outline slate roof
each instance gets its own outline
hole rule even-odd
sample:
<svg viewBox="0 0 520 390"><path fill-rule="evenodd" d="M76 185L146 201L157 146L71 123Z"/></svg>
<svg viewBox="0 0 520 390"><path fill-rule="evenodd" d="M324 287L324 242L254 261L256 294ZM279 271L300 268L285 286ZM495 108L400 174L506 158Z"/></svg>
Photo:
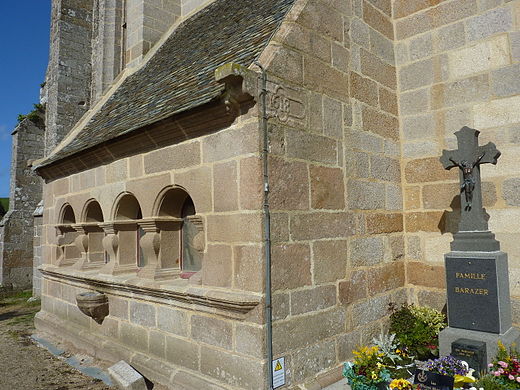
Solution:
<svg viewBox="0 0 520 390"><path fill-rule="evenodd" d="M214 80L214 70L219 66L231 61L248 67L260 55L295 0L218 0L179 25L157 52L141 69L127 78L117 90L76 136L73 140L41 163L40 167L45 166L86 149L128 133L167 117L209 102L220 94L223 87Z"/></svg>

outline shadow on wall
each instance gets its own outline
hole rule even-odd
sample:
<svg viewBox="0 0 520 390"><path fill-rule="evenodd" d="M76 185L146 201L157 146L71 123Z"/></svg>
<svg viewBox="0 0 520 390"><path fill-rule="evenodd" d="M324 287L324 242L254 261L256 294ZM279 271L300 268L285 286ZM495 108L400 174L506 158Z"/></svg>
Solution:
<svg viewBox="0 0 520 390"><path fill-rule="evenodd" d="M452 200L450 204L451 211L447 210L444 211L438 225L439 230L442 234L449 233L453 234L458 232L458 228L460 220L461 206L460 195L456 195ZM484 211L486 220L488 222L490 217L485 208L484 207Z"/></svg>

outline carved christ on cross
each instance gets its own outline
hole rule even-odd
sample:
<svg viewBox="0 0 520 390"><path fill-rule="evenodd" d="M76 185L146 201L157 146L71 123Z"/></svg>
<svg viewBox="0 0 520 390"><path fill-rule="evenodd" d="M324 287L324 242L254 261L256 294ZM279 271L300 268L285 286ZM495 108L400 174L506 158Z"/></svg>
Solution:
<svg viewBox="0 0 520 390"><path fill-rule="evenodd" d="M486 163L496 164L500 154L495 145L490 142L483 146L478 146L478 141L479 131L468 127L464 127L455 133L458 143L458 150L443 150L440 160L446 170L448 170L454 167L458 167L460 171L460 191L465 193L463 198L461 195L461 218L459 226L459 231L487 231L487 222L482 205L482 199L480 173L480 165Z"/></svg>
<svg viewBox="0 0 520 390"><path fill-rule="evenodd" d="M462 174L463 178L462 183L460 187L461 193L464 192L465 194L466 204L465 209L470 210L472 206L473 192L475 188L476 181L473 175L473 169L478 165L485 154L485 152L479 156L474 163L471 163L466 160L464 160L457 162L450 157L449 160L461 169Z"/></svg>

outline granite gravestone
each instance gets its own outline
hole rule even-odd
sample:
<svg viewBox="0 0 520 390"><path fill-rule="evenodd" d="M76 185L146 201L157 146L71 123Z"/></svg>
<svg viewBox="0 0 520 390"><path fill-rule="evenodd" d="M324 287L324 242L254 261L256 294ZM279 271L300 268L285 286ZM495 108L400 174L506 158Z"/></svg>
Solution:
<svg viewBox="0 0 520 390"><path fill-rule="evenodd" d="M469 366L475 370L474 376L479 377L481 372L487 371L486 364L486 346L484 342L466 339L459 339L452 343L451 355L456 358L467 362Z"/></svg>
<svg viewBox="0 0 520 390"><path fill-rule="evenodd" d="M448 311L448 327L442 331L439 337L440 353L447 356L452 350L452 344L460 339L467 339L485 344L486 365L496 355L498 339L506 345L510 345L520 336L520 332L512 326L509 286L507 254L500 251L500 245L492 232L488 230L487 216L482 206L480 166L486 163L496 164L500 154L492 142L482 146L478 145L479 131L464 127L456 133L459 149L450 151L444 150L440 160L445 169L458 168L460 179L461 216L458 230L451 244L451 252L445 255Z"/></svg>

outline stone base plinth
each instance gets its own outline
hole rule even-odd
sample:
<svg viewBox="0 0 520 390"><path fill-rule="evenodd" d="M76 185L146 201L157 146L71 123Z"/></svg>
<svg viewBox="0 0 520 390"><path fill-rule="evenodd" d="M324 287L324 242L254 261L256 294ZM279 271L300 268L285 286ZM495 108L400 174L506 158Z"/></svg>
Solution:
<svg viewBox="0 0 520 390"><path fill-rule="evenodd" d="M497 334L450 327L447 327L439 333L439 347L441 356L445 356L451 354L451 346L453 342L461 338L484 342L486 345L486 364L490 362L495 356L497 352L497 344L499 340L507 347L511 346L512 342L518 345L518 341L520 341L520 330L512 327L509 330L502 334Z"/></svg>

